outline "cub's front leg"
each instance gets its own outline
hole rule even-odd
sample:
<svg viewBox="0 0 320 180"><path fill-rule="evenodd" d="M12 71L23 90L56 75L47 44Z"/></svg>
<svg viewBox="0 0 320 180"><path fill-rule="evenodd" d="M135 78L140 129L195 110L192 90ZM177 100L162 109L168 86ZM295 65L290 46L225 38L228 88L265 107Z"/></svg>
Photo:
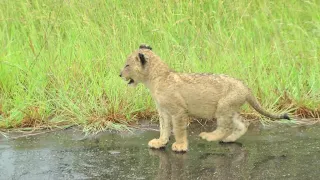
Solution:
<svg viewBox="0 0 320 180"><path fill-rule="evenodd" d="M181 113L176 115L172 117L173 130L176 142L172 144L172 150L176 152L186 152L188 149L187 130L188 117L185 113Z"/></svg>
<svg viewBox="0 0 320 180"><path fill-rule="evenodd" d="M168 143L171 132L170 122L171 120L170 116L167 114L158 109L160 118L159 117L160 127L160 136L158 139L154 139L150 141L149 140L148 146L151 148L157 149L164 148L167 144Z"/></svg>

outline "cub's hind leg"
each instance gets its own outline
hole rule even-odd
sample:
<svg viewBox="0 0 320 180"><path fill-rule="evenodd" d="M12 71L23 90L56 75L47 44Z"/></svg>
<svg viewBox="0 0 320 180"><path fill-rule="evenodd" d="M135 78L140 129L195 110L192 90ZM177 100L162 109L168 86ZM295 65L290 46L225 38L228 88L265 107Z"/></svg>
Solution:
<svg viewBox="0 0 320 180"><path fill-rule="evenodd" d="M215 131L208 133L209 132L204 132L200 133L200 137L207 140L208 141L216 141L224 139L231 135L233 131L233 117L237 112L240 107L245 101L245 96L240 96L239 92L231 92L225 97L221 99L218 103L217 109L215 114L217 119L217 128Z"/></svg>
<svg viewBox="0 0 320 180"><path fill-rule="evenodd" d="M233 124L232 119L234 112L224 105L220 105L217 110L216 114L217 120L217 129L212 132L203 132L199 135L202 139L206 139L208 141L217 141L225 138L231 134L233 129Z"/></svg>
<svg viewBox="0 0 320 180"><path fill-rule="evenodd" d="M212 132L201 132L199 136L203 139L207 140L208 141L217 141L225 138L229 136L232 132L232 127L233 129L232 122L232 113L227 113L229 114L225 114L222 116L217 117L217 129Z"/></svg>
<svg viewBox="0 0 320 180"><path fill-rule="evenodd" d="M244 119L238 114L240 113L235 113L232 119L233 123L233 130L232 134L227 137L221 141L224 142L234 142L247 132L247 131L249 124L249 123L244 121Z"/></svg>

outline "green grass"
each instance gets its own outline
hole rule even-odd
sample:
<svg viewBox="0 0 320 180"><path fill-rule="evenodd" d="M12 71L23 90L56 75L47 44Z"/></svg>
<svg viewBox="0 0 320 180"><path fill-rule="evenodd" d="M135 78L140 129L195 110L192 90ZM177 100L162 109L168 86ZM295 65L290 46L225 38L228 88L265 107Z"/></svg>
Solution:
<svg viewBox="0 0 320 180"><path fill-rule="evenodd" d="M2 0L0 6L0 127L49 126L53 124L78 124L90 129L97 130L112 126L112 122L126 123L135 119L135 114L154 111L154 104L147 90L141 85L137 89L129 88L118 76L127 56L142 43L149 43L156 53L173 68L178 71L223 73L244 80L260 99L263 106L271 110L305 107L315 111L320 109L320 59L320 2L315 0L305 1L293 0L289 2L284 0L221 1L190 1L152 1L142 0L138 1L94 0L90 1L60 0L30 0L26 1Z"/></svg>

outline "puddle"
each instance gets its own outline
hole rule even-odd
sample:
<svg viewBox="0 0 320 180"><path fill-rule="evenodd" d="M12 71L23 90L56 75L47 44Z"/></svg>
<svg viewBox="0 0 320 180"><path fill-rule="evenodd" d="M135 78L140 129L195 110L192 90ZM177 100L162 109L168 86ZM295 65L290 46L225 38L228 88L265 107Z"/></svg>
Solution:
<svg viewBox="0 0 320 180"><path fill-rule="evenodd" d="M170 145L164 150L152 150L147 148L147 142L151 139L158 136L159 132L143 130L138 130L133 133L128 132L116 133L107 132L94 137L84 138L80 131L73 129L13 140L0 140L0 180L15 179L30 179L34 180L53 179L155 179L163 180L174 179L278 179L319 179L318 169L320 162L320 126L294 127L281 126L270 128L251 128L237 143L227 144L221 144L217 142L207 142L198 138L199 128L192 128L189 132L189 152L185 154L178 154L171 151Z"/></svg>

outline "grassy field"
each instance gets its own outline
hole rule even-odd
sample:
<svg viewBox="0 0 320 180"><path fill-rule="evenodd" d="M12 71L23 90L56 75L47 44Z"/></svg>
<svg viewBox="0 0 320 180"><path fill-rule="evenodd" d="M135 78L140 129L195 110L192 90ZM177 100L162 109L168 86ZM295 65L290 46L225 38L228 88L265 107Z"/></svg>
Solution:
<svg viewBox="0 0 320 180"><path fill-rule="evenodd" d="M295 115L319 118L320 102L320 1L312 0L275 0L267 0L220 1L216 0L182 1L153 1L141 0L137 1L97 0L87 1L65 0L30 0L24 1L0 0L0 128L39 127L74 124L82 125L86 131L97 131L108 127L123 128L113 122L124 124L139 118L148 118L154 114L154 104L147 90L142 85L135 89L127 87L126 83L118 76L127 56L142 43L149 43L156 53L173 68L178 71L223 73L244 80L268 110L277 112L288 110ZM244 112L250 113L255 111L245 107Z"/></svg>

